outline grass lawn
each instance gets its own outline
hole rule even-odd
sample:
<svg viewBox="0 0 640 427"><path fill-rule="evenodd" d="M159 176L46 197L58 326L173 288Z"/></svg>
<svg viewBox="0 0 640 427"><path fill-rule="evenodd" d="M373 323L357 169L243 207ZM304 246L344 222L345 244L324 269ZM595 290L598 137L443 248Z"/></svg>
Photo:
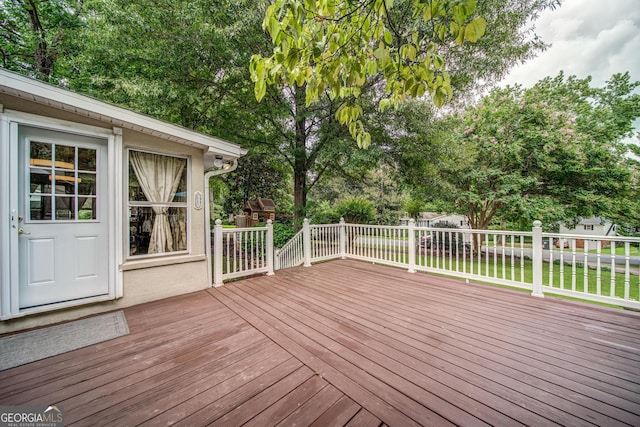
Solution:
<svg viewBox="0 0 640 427"><path fill-rule="evenodd" d="M616 273L603 266L600 272L599 285L597 270L578 264L575 269L568 265L553 264L544 263L542 275L543 285L561 289L611 296L612 278L614 289L614 295L621 298L625 298L625 275L621 273ZM424 257L415 260L420 265L437 268L442 268L457 271L463 271L485 277L486 279L495 278L533 283L533 265L531 260L524 259L523 265L517 257L512 267L510 258L505 258L504 269L501 255L494 261L493 257L489 258L488 266L486 258L482 258L480 263L476 260L459 260L457 267L454 259L451 264L448 258L434 257L432 265L429 256ZM640 301L640 277L636 275L629 275L629 298ZM585 292L585 282L587 286Z"/></svg>
<svg viewBox="0 0 640 427"><path fill-rule="evenodd" d="M640 256L640 246L631 246L630 244L629 253L630 256ZM615 256L626 256L626 250L624 246L617 246L615 249ZM602 248L601 251L602 254L611 254L611 248ZM589 253L597 253L597 249L589 250Z"/></svg>

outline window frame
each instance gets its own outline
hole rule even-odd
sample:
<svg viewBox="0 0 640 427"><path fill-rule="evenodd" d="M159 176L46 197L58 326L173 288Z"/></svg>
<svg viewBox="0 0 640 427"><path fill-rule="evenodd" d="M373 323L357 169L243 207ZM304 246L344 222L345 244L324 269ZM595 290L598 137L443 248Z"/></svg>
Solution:
<svg viewBox="0 0 640 427"><path fill-rule="evenodd" d="M187 255L191 254L191 243L192 239L191 226L191 192L191 157L187 155L135 147L128 147L126 150L126 163L123 171L126 176L124 193L126 194L124 224L125 233L124 244L125 260L135 260L159 258L163 257L179 255ZM164 203L130 200L130 164L131 158L130 154L132 151L141 152L186 160L186 196L184 202L172 202ZM149 254L139 254L131 255L130 248L131 231L130 229L131 207L152 207L154 206L161 206L179 208L184 208L186 211L186 222L185 226L186 242L186 249L177 251Z"/></svg>

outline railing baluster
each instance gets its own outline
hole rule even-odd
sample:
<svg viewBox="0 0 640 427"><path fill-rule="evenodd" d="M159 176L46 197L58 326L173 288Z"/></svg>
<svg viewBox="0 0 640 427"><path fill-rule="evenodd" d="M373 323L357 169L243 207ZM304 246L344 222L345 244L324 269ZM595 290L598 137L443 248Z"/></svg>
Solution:
<svg viewBox="0 0 640 427"><path fill-rule="evenodd" d="M588 273L589 269L588 260L588 249L589 245L587 241L584 241L583 246L583 290L584 294L589 292L588 286L589 287Z"/></svg>
<svg viewBox="0 0 640 427"><path fill-rule="evenodd" d="M597 240L597 244L596 269L596 292L597 296L602 294L601 283L601 249L602 249L600 240Z"/></svg>
<svg viewBox="0 0 640 427"><path fill-rule="evenodd" d="M625 242L625 267L624 290L624 298L628 300L630 297L630 242ZM639 286L639 295L640 293L640 284ZM640 255L640 249L639 252Z"/></svg>
<svg viewBox="0 0 640 427"><path fill-rule="evenodd" d="M563 289L565 288L564 281L564 250L565 240L561 238L560 243L560 253L559 280L559 288Z"/></svg>
<svg viewBox="0 0 640 427"><path fill-rule="evenodd" d="M497 235L495 233L493 236L493 256L494 260L493 265L493 277L497 277L498 268L497 264L498 256L497 239Z"/></svg>
<svg viewBox="0 0 640 427"><path fill-rule="evenodd" d="M553 287L554 279L553 281L554 265L554 240L553 238L549 238L549 280L548 287Z"/></svg>
<svg viewBox="0 0 640 427"><path fill-rule="evenodd" d="M577 278L576 251L577 243L576 239L573 239L572 242L571 246L572 252L572 279L571 288L574 293L576 290Z"/></svg>
<svg viewBox="0 0 640 427"><path fill-rule="evenodd" d="M514 281L515 281L515 235L512 234L510 237L510 274L511 272L510 279Z"/></svg>
<svg viewBox="0 0 640 427"><path fill-rule="evenodd" d="M520 241L520 260L521 280L520 280L523 284L525 281L525 264L524 243L524 236L521 236Z"/></svg>
<svg viewBox="0 0 640 427"><path fill-rule="evenodd" d="M615 264L616 256L616 244L615 240L610 242L611 262L611 270L610 293L610 297L615 297L616 277L616 262Z"/></svg>

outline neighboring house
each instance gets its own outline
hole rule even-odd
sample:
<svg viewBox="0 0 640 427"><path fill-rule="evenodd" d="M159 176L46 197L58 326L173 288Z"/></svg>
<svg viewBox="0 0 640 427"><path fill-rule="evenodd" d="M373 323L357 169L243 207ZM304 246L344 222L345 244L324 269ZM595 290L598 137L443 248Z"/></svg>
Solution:
<svg viewBox="0 0 640 427"><path fill-rule="evenodd" d="M207 254L206 174L210 168L222 173L235 167L237 158L247 152L237 145L118 107L51 85L0 69L0 314L0 333L61 321L207 288L210 284L210 265Z"/></svg>
<svg viewBox="0 0 640 427"><path fill-rule="evenodd" d="M616 236L616 225L607 220L600 217L593 217L591 218L582 219L576 224L575 228L570 228L565 224L561 223L559 229L559 233L564 234L569 234L591 236Z"/></svg>
<svg viewBox="0 0 640 427"><path fill-rule="evenodd" d="M415 222L417 227L431 227L440 222L447 222L452 223L463 229L468 229L470 228L468 220L466 216L458 214L453 214L430 212L421 212ZM410 218L408 217L404 217L400 219L400 225L407 225Z"/></svg>

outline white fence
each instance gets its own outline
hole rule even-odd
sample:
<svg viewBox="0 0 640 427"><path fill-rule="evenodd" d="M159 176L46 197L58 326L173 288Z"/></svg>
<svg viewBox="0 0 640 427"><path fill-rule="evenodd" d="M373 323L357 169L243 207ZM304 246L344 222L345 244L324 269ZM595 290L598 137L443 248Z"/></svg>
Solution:
<svg viewBox="0 0 640 427"><path fill-rule="evenodd" d="M273 226L270 220L266 227L235 228L224 229L221 224L221 220L217 220L214 229L214 246L213 259L214 285L220 285L226 280L262 273L273 274Z"/></svg>
<svg viewBox="0 0 640 427"><path fill-rule="evenodd" d="M350 224L312 225L305 219L302 230L287 245L276 251L275 260L269 262L269 254L273 254L271 223L264 228L222 230L220 234L232 236L222 240L223 253L216 248L214 262L222 262L221 276L214 272L216 286L226 279L264 272L271 273L276 270L337 258L352 258L404 268L411 272L422 271L526 289L537 297L549 293L640 309L640 238L569 235L542 232L541 224L536 222L531 232L437 228L417 228L412 220L407 226L386 226ZM251 230L261 230L263 237L246 235ZM260 245L254 253L247 247L254 243ZM254 263L254 259L267 264ZM229 243L229 239L235 242L235 246Z"/></svg>

